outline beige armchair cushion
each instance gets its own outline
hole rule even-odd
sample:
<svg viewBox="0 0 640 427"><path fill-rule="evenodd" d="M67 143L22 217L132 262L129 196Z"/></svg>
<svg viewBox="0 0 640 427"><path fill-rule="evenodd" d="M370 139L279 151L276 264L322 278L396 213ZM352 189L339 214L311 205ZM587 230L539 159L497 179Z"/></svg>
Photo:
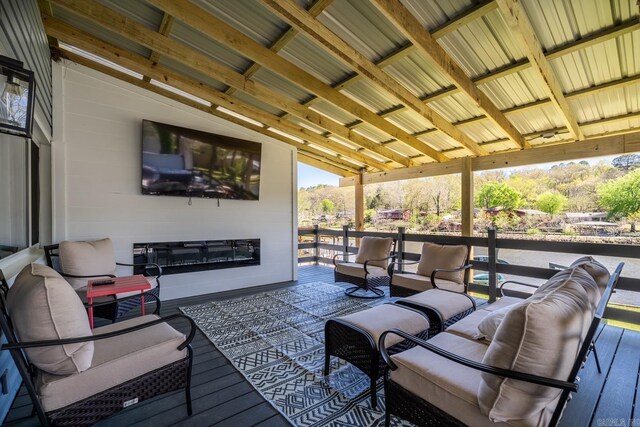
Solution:
<svg viewBox="0 0 640 427"><path fill-rule="evenodd" d="M161 323L141 330L111 338L95 341L95 354L90 368L83 372L67 376L40 374L36 380L36 385L45 412L61 408L157 369L187 357L187 350L176 350L186 337L166 323ZM124 329L158 319L156 315L148 315L97 328L92 332L96 335Z"/></svg>
<svg viewBox="0 0 640 427"><path fill-rule="evenodd" d="M59 244L59 252L60 266L63 273L79 276L96 275L103 275L107 276L116 274L116 265L113 244L110 238L91 241L64 241ZM74 289L79 289L87 286L88 279L67 278Z"/></svg>
<svg viewBox="0 0 640 427"><path fill-rule="evenodd" d="M433 289L431 282L430 277L411 273L394 273L392 277L392 285L414 290L420 292ZM464 285L457 282L436 278L435 280L437 288L457 292L464 292Z"/></svg>
<svg viewBox="0 0 640 427"><path fill-rule="evenodd" d="M511 297L503 297L491 304L486 304L480 307L474 312L450 326L445 330L448 332L469 339L480 339L480 333L478 329L478 325L482 320L493 312L513 305L522 302L522 299Z"/></svg>
<svg viewBox="0 0 640 427"><path fill-rule="evenodd" d="M483 359L483 363L494 366L551 378L566 380L569 374L586 333L589 323L586 319L592 318L594 311L586 288L597 286L592 277L586 274L579 267L564 275L556 275L545 285L545 290L536 293L522 303L512 307L501 322ZM560 390L500 377L483 373L478 395L478 400L481 411L494 421L504 421L539 417L560 395ZM580 283L586 280L590 283Z"/></svg>
<svg viewBox="0 0 640 427"><path fill-rule="evenodd" d="M87 314L83 305L73 288L54 270L44 265L34 263L25 267L17 277L7 296L7 308L20 341L24 342L81 337L91 335ZM91 364L94 353L94 343L83 343L27 349L26 352L31 362L41 370L58 375L78 373L88 369Z"/></svg>
<svg viewBox="0 0 640 427"><path fill-rule="evenodd" d="M357 263L363 264L368 260L385 258L390 256L393 240L392 238L370 237L363 237L361 240L359 249L355 261ZM368 265L377 266L383 268L387 268L389 259L383 259L385 260L369 262Z"/></svg>
<svg viewBox="0 0 640 427"><path fill-rule="evenodd" d="M434 269L452 269L462 267L466 260L468 254L468 250L467 246L461 245L440 245L427 242L423 244L421 257L417 269L417 274L430 277ZM458 272L444 273L437 273L438 278L462 284L464 280L464 270Z"/></svg>
<svg viewBox="0 0 640 427"><path fill-rule="evenodd" d="M461 313L472 309L474 305L473 299L465 294L439 289L432 289L401 299L400 302L405 303L415 307L425 307L430 309L439 313L441 318L445 321Z"/></svg>
<svg viewBox="0 0 640 427"><path fill-rule="evenodd" d="M499 326L503 320L506 315L514 306L506 306L499 309L492 311L479 322L478 321L477 328L479 333L477 338L482 338L488 341L492 340Z"/></svg>
<svg viewBox="0 0 640 427"><path fill-rule="evenodd" d="M365 270L363 264L353 263L336 263L336 272L355 277L365 278ZM367 272L369 273L369 277L373 277L388 276L388 273L386 269L380 267L367 265Z"/></svg>

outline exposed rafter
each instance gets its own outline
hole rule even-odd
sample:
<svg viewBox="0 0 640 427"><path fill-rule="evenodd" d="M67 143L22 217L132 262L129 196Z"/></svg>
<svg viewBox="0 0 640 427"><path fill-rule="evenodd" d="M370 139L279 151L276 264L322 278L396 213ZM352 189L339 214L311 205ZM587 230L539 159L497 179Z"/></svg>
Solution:
<svg viewBox="0 0 640 427"><path fill-rule="evenodd" d="M558 81L550 64L543 52L539 41L524 9L519 0L496 0L504 19L511 30L513 35L524 51L535 72L540 78L543 85L548 94L551 101L560 113L567 127L574 136L575 140L584 138L576 117L570 106L566 100L560 84Z"/></svg>
<svg viewBox="0 0 640 427"><path fill-rule="evenodd" d="M164 83L241 115L290 135L301 140L316 144L336 153L340 156L348 159L352 159L360 164L367 164L383 170L389 170L388 166L371 158L317 134L274 115L245 104L215 89L181 75L160 65L154 64L148 59L96 38L81 30L69 26L51 17L43 17L46 32L62 41L143 75L149 76L153 79ZM319 150L318 154L330 155ZM250 124L242 120L241 125ZM298 147L305 144L299 143ZM72 57L68 52L67 56Z"/></svg>
<svg viewBox="0 0 640 427"><path fill-rule="evenodd" d="M164 13L161 23L158 30L158 33L164 36L168 36L171 31L173 24L174 20L172 16L168 14ZM155 65L160 61L161 54L153 50L149 56L149 58ZM144 81L149 82L151 77L145 76L143 78Z"/></svg>
<svg viewBox="0 0 640 427"><path fill-rule="evenodd" d="M319 159L312 155L304 152L298 151L298 161L314 167L319 168L334 174L345 177L353 175L353 174L337 166L328 163L323 159Z"/></svg>
<svg viewBox="0 0 640 427"><path fill-rule="evenodd" d="M416 48L419 52L433 61L445 75L451 79L457 87L471 99L477 107L485 113L488 118L496 124L518 148L528 148L528 144L519 132L508 120L490 99L480 90L474 84L462 69L438 43L406 7L399 2L390 0L372 0L377 8Z"/></svg>
<svg viewBox="0 0 640 427"><path fill-rule="evenodd" d="M160 53L226 84L243 91L254 97L303 119L355 144L396 162L404 166L411 166L411 160L358 134L330 119L296 102L261 84L248 80L241 74L188 47L181 43L161 35L130 19L92 0L79 1L69 0L52 0L59 5L113 32ZM442 158L447 158L439 153Z"/></svg>
<svg viewBox="0 0 640 427"><path fill-rule="evenodd" d="M467 148L475 155L485 155L490 154L482 148L478 144L454 126L447 120L434 110L427 106L407 89L360 53L354 49L296 4L286 0L261 0L269 9L306 36L321 46L327 51L362 75L368 80L372 82L432 123L435 127Z"/></svg>
<svg viewBox="0 0 640 427"><path fill-rule="evenodd" d="M279 74L295 84L317 95L393 137L437 161L446 161L447 157L427 144L414 137L404 130L380 117L365 107L315 77L311 74L271 51L257 42L196 5L186 1L177 2L170 0L147 0L152 4L175 17L190 26L257 63Z"/></svg>
<svg viewBox="0 0 640 427"><path fill-rule="evenodd" d="M296 29L290 27L281 34L276 40L272 42L269 49L275 53L279 52L288 44L289 44L298 33ZM309 14L315 17L319 15L336 0L315 0L313 4L308 9ZM246 78L250 78L258 72L262 68L260 64L254 62L242 73ZM227 88L226 93L231 95L235 92L235 88Z"/></svg>

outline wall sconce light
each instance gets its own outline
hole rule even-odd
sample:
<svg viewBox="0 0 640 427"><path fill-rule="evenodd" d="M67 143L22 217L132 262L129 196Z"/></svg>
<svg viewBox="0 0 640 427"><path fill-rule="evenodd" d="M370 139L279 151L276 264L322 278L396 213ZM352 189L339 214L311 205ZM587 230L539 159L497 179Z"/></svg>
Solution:
<svg viewBox="0 0 640 427"><path fill-rule="evenodd" d="M4 56L0 56L0 132L31 138L35 95L35 80L34 73L23 68L23 63L19 61Z"/></svg>

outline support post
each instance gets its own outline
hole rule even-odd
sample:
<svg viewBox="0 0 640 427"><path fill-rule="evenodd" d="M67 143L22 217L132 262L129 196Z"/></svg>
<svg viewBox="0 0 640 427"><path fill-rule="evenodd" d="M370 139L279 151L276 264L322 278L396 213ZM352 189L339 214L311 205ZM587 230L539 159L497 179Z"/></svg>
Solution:
<svg viewBox="0 0 640 427"><path fill-rule="evenodd" d="M474 228L474 185L472 161L472 157L466 157L462 159L461 184L461 235L465 237L472 237ZM473 268L468 273L469 281L473 282L474 273ZM470 247L469 259L473 261L474 253L474 247Z"/></svg>
<svg viewBox="0 0 640 427"><path fill-rule="evenodd" d="M363 175L363 171L360 174L356 176L355 191L355 231L364 231L364 194ZM356 245L360 245L360 240L359 237L356 241Z"/></svg>
<svg viewBox="0 0 640 427"><path fill-rule="evenodd" d="M319 226L320 225L316 224L313 226L314 242L314 252L313 250L314 255L314 259L315 265L319 265L319 255L320 257L319 248L319 234L318 229L319 231Z"/></svg>
<svg viewBox="0 0 640 427"><path fill-rule="evenodd" d="M495 227L490 227L488 230L488 269L489 287L488 291L489 295L489 303L492 303L496 301L497 293L497 243L496 241L497 237L497 233Z"/></svg>
<svg viewBox="0 0 640 427"><path fill-rule="evenodd" d="M343 229L343 237L342 235L343 241L343 260L344 262L348 262L348 258L349 238L348 234L349 226L344 224Z"/></svg>
<svg viewBox="0 0 640 427"><path fill-rule="evenodd" d="M395 260L399 263L396 271L400 273L402 269L400 263L403 262L403 254L405 250L405 243L404 238L406 229L403 227L398 227L397 242L396 253L397 255Z"/></svg>

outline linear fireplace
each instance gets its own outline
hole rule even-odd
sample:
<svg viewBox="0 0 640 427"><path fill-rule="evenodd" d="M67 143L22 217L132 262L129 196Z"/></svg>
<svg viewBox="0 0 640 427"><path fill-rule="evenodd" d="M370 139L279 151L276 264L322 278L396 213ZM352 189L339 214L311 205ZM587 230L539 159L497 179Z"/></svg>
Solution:
<svg viewBox="0 0 640 427"><path fill-rule="evenodd" d="M238 239L232 240L183 241L175 242L133 243L134 263L156 263L162 267L164 274L171 274L238 267L260 264L260 239ZM134 274L142 274L145 268L135 267Z"/></svg>

